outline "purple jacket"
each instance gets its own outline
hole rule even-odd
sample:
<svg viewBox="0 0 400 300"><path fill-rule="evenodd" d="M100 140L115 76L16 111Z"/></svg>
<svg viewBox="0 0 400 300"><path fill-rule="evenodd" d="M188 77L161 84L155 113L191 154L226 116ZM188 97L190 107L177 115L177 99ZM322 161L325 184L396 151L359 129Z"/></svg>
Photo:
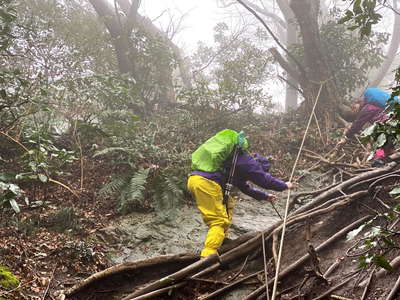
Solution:
<svg viewBox="0 0 400 300"><path fill-rule="evenodd" d="M364 101L361 105L361 108L357 115L357 116L356 120L352 123L351 127L346 131L345 136L348 138L353 138L355 134L358 134L362 129L365 124L369 122L372 123L377 121L381 121L381 122L387 119L387 114L386 116L383 112L383 108L370 104Z"/></svg>
<svg viewBox="0 0 400 300"><path fill-rule="evenodd" d="M233 185L240 189L244 193L258 200L264 200L269 194L257 189L247 184L248 180L260 187L265 189L269 189L277 191L282 191L288 188L285 182L272 176L271 174L263 170L262 164L254 159L253 157L246 153L241 153L238 157L234 175L233 178ZM216 182L223 188L227 179L221 171L213 172L193 171L190 175L199 175ZM225 162L225 166L228 167L232 164L230 159L229 161Z"/></svg>

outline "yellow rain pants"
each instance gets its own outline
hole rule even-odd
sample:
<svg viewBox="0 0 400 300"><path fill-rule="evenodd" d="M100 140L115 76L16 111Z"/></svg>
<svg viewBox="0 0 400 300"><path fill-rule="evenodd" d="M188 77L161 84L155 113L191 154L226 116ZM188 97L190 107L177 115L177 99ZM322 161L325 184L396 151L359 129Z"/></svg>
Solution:
<svg viewBox="0 0 400 300"><path fill-rule="evenodd" d="M228 203L229 217L226 211L226 207L223 203L223 194L221 186L215 182L198 175L194 175L189 177L187 186L189 190L195 198L197 206L201 213L204 222L209 228L204 244L205 246L201 253L201 257L205 257L212 254L217 253L217 249L221 246L225 237L227 231L231 223L234 204L233 200L230 196Z"/></svg>

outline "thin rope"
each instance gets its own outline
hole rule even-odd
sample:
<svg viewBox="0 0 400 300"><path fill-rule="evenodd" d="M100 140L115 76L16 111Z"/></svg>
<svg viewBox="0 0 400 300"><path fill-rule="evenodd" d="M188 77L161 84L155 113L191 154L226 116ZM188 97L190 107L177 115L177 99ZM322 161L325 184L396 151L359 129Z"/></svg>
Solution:
<svg viewBox="0 0 400 300"><path fill-rule="evenodd" d="M263 256L264 266L265 280L266 290L267 300L269 300L269 296L268 281L268 275L267 268L266 257L265 244L264 235L264 231L262 231L262 242Z"/></svg>
<svg viewBox="0 0 400 300"><path fill-rule="evenodd" d="M288 214L288 210L290 197L290 190L289 188L287 197L284 217L281 237L279 249L278 258L276 269L276 271L273 288L272 296L271 300L275 300L277 285L280 269L281 259L283 247L283 243L285 235L287 218ZM298 152L290 177L289 182L292 182L293 177L303 146L310 126L316 106L317 105L324 82L320 84L320 87L312 111L309 118L305 133L304 133L301 145Z"/></svg>

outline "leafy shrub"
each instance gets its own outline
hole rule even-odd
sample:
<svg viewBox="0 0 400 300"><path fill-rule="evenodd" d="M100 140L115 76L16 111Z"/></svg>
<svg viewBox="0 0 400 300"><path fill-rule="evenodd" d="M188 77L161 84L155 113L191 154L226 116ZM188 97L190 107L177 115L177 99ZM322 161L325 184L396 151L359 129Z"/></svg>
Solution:
<svg viewBox="0 0 400 300"><path fill-rule="evenodd" d="M362 137L364 141L372 143L372 149L375 150L381 148L385 146L389 143L395 145L393 146L399 145L400 139L400 103L395 103L392 109L389 114L390 118L384 122L376 122L372 125L365 129L362 134Z"/></svg>
<svg viewBox="0 0 400 300"><path fill-rule="evenodd" d="M20 212L20 208L16 200L17 198L22 197L23 193L23 192L18 185L3 181L6 179L5 176L0 174L0 205L3 206L8 205L16 212L14 213L18 213Z"/></svg>
<svg viewBox="0 0 400 300"><path fill-rule="evenodd" d="M54 176L65 175L64 169L66 165L71 164L76 158L73 151L58 148L55 144L55 136L44 126L33 126L25 129L24 134L21 138L22 142L7 136L14 144L6 144L10 149L10 145L19 151L9 153L6 161L8 173L0 173L0 205L3 206L6 204L11 206L16 213L20 211L17 199L24 199L26 204L30 204L28 199L23 197L24 192L20 187L22 183L38 181L42 183L46 183Z"/></svg>
<svg viewBox="0 0 400 300"><path fill-rule="evenodd" d="M160 120L156 119L147 123L142 123L130 139L126 139L123 132L120 136L114 136L115 146L106 148L97 152L94 157L105 156L110 159L115 170L110 182L101 189L100 194L104 196L118 195L118 210L122 213L127 213L133 210L142 209L173 207L174 209L183 202L185 188L184 183L189 170L189 153L184 137L187 128L179 127L175 124L168 126L166 122L161 127Z"/></svg>
<svg viewBox="0 0 400 300"><path fill-rule="evenodd" d="M361 238L347 251L347 255L351 257L357 257L359 261L359 267L364 268L372 264L383 268L389 271L393 271L393 268L390 264L385 256L390 252L390 250L398 248L395 237L399 233L392 231L388 225L389 222L396 218L397 214L394 212L400 208L398 204L392 208L392 211L381 215L376 216L362 225L358 228L348 233L347 240L351 240L353 239L362 232L364 233L362 238ZM383 225L375 225L377 220L383 220Z"/></svg>

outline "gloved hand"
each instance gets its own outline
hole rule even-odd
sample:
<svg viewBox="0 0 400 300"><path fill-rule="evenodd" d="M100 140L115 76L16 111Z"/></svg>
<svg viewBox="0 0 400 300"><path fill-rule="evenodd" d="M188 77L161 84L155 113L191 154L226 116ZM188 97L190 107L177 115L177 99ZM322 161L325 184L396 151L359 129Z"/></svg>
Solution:
<svg viewBox="0 0 400 300"><path fill-rule="evenodd" d="M288 188L289 189L293 189L295 186L295 184L290 182L286 182L286 184Z"/></svg>
<svg viewBox="0 0 400 300"><path fill-rule="evenodd" d="M269 194L266 198L267 201L272 202L276 201L277 200L276 195L272 194Z"/></svg>

